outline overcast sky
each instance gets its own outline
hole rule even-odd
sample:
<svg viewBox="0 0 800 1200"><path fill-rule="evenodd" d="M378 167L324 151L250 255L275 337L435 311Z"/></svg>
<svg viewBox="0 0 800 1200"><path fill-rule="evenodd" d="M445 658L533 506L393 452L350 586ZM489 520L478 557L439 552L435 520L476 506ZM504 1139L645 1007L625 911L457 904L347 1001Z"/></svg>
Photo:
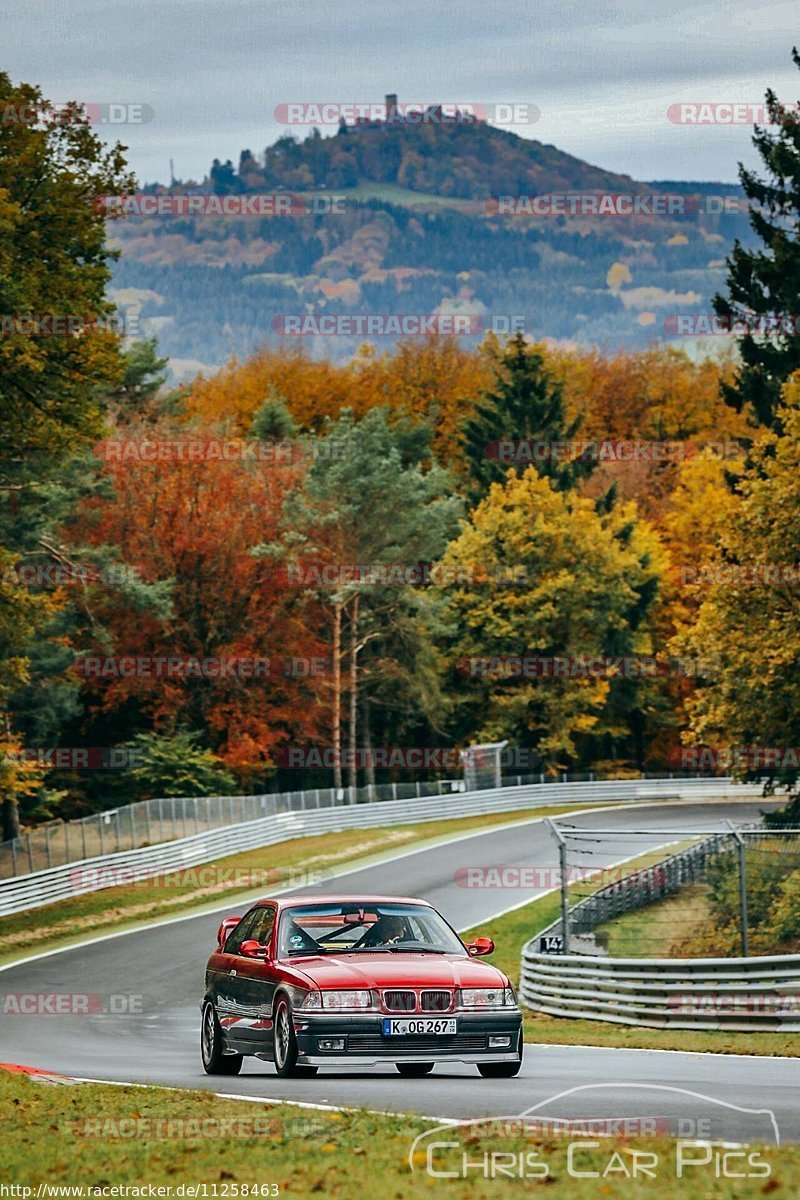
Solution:
<svg viewBox="0 0 800 1200"><path fill-rule="evenodd" d="M155 115L145 126L126 125L118 132L140 181L168 180L170 157L180 178L202 178L214 157L237 159L243 146L257 152L287 130L274 120L275 106L287 102L380 101L388 91L409 102L530 103L542 111L538 123L515 129L604 167L642 179L735 180L737 161L753 162L749 125L691 127L669 121L666 110L673 103L761 102L767 84L786 102L798 100L800 78L789 57L797 26L797 7L788 0L657 0L550 0L515 0L505 5L475 0L191 0L1 0L3 67L14 79L38 83L50 100L148 104Z"/></svg>

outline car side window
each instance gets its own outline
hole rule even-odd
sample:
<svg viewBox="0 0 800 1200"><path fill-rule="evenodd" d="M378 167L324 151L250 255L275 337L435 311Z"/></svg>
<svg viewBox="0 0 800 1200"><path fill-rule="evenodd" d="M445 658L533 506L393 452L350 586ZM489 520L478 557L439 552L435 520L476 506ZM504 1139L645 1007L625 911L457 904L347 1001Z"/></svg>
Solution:
<svg viewBox="0 0 800 1200"><path fill-rule="evenodd" d="M257 910L256 919L253 926L250 930L248 936L256 940L260 945L267 946L271 941L275 920L275 909L270 906L265 906Z"/></svg>
<svg viewBox="0 0 800 1200"><path fill-rule="evenodd" d="M241 943L249 938L256 919L260 915L258 910L256 909L245 915L230 933L225 943L224 952L228 954L238 954Z"/></svg>

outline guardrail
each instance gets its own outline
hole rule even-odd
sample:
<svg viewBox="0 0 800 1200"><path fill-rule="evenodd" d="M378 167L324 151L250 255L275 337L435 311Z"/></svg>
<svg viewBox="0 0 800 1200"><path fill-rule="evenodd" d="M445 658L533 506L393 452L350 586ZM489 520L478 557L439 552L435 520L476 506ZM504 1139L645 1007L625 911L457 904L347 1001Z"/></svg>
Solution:
<svg viewBox="0 0 800 1200"><path fill-rule="evenodd" d="M800 1031L800 955L681 959L609 958L584 953L543 953L537 948L564 929L560 919L541 930L522 948L519 997L531 1009L550 1015L656 1028ZM618 916L662 899L704 875L712 858L733 848L729 834L708 838L650 867L638 870L590 895L568 912L570 940Z"/></svg>
<svg viewBox="0 0 800 1200"><path fill-rule="evenodd" d="M0 881L0 916L47 905L59 900L115 886L122 882L172 872L243 851L295 838L346 829L395 825L536 807L623 800L643 802L666 798L761 795L758 787L732 784L729 779L634 779L568 783L533 784L450 795L353 805L340 803L334 807L274 812L261 818L138 849L91 857Z"/></svg>
<svg viewBox="0 0 800 1200"><path fill-rule="evenodd" d="M550 1015L595 1020L654 1028L800 1031L800 954L748 958L660 960L587 958L579 955L549 955L532 952L530 943L523 949L519 998L531 1008Z"/></svg>
<svg viewBox="0 0 800 1200"><path fill-rule="evenodd" d="M446 796L466 791L463 779L440 780L372 784L357 788L320 788L249 795L156 798L109 809L67 822L54 821L40 825L12 840L0 842L0 880L94 857L156 844L258 819L277 812L335 807L342 804L417 799L433 796ZM501 780L501 788L552 781L544 773L505 776ZM562 774L555 782L593 782L597 776L589 774ZM683 778L680 774L670 774L668 778Z"/></svg>

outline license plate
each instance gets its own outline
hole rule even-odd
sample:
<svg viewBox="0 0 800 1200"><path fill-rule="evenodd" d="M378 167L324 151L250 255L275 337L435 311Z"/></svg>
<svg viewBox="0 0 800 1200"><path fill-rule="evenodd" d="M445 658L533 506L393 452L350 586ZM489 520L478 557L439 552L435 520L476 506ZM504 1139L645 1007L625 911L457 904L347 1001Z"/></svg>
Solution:
<svg viewBox="0 0 800 1200"><path fill-rule="evenodd" d="M407 1019L383 1019L383 1036L388 1037L394 1036L425 1035L443 1036L456 1034L457 1030L456 1018L411 1018Z"/></svg>

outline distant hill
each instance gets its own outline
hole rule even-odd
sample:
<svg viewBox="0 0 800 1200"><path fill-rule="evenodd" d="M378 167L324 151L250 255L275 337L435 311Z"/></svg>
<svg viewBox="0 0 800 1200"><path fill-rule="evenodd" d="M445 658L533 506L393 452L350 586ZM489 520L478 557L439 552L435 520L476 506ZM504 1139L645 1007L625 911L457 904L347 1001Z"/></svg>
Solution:
<svg viewBox="0 0 800 1200"><path fill-rule="evenodd" d="M745 211L735 211L742 191L734 184L644 183L600 169L548 145L477 122L429 124L372 122L340 129L335 136L282 137L259 156L243 150L237 167L216 160L203 184L147 188L155 192L209 192L229 198L288 192L293 195L291 216L134 216L114 223L109 231L124 253L115 271L115 285L125 302L139 308L141 329L158 334L162 351L172 358L218 366L234 353L242 357L264 342L277 343L285 314L476 313L484 328L516 318L534 335L615 349L674 335L674 313L709 313L711 295L725 284L724 261L735 237L750 240ZM507 216L491 197L561 197L577 193L581 211ZM307 340L313 353L341 359L353 354L363 337L316 335ZM613 197L639 197L636 213L615 216ZM591 196L602 196L608 212L590 208ZM669 211L654 202L668 193ZM377 346L389 348L392 339L378 338Z"/></svg>
<svg viewBox="0 0 800 1200"><path fill-rule="evenodd" d="M479 120L473 123L415 124L397 121L341 126L337 136L322 138L315 129L302 142L287 134L266 150L262 166L245 150L233 183L228 173L228 182L247 191L279 187L302 191L318 188L349 189L365 182L396 184L403 188L449 198L482 199L495 194L579 190L640 190L630 177L606 172L542 142L524 139ZM226 183L219 173L215 182Z"/></svg>

